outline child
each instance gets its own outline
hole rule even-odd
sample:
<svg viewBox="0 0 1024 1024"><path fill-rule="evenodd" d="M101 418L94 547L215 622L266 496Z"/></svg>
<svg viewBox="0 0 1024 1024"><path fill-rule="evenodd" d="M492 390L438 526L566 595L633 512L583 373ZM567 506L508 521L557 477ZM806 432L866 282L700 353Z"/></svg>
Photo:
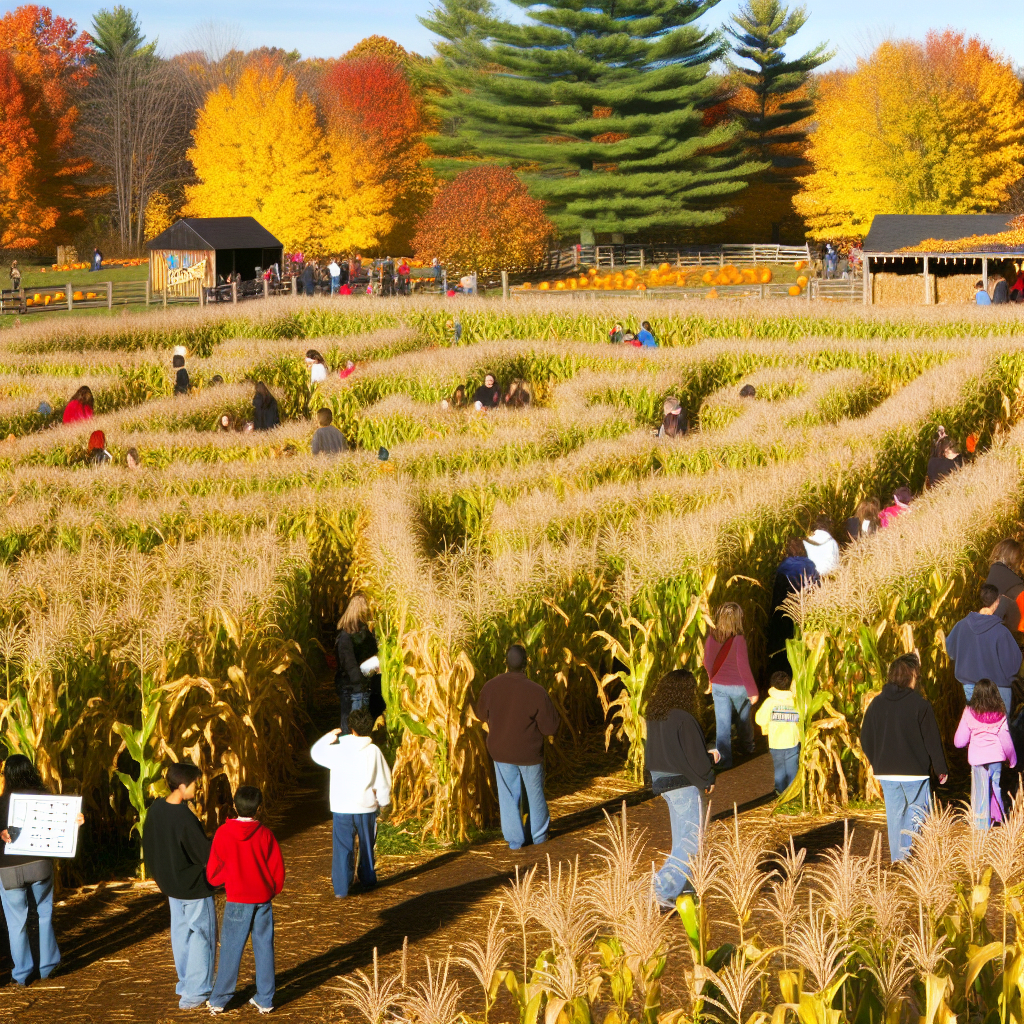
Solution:
<svg viewBox="0 0 1024 1024"><path fill-rule="evenodd" d="M188 373L185 367L185 361L184 352L173 354L172 361L172 365L175 372L175 376L174 395L188 395L190 388L190 381Z"/></svg>
<svg viewBox="0 0 1024 1024"><path fill-rule="evenodd" d="M272 899L282 891L285 875L283 859L276 839L271 831L254 818L262 803L262 793L257 787L241 786L234 794L234 804L238 817L227 821L214 835L206 876L212 885L225 885L226 898L221 931L221 949L216 981L209 1002L210 1014L221 1014L234 993L246 939L251 935L256 974L256 995L248 1001L261 1013L271 1013L275 993L274 942Z"/></svg>
<svg viewBox="0 0 1024 1024"><path fill-rule="evenodd" d="M194 1009L205 1005L213 987L217 920L212 888L207 882L205 873L211 845L199 821L187 805L195 798L197 785L202 776L200 769L188 763L173 763L167 770L166 781L170 794L164 799L158 799L149 807L143 837L144 862L147 870L169 902L172 953L178 977L179 1009Z"/></svg>
<svg viewBox="0 0 1024 1024"><path fill-rule="evenodd" d="M380 807L389 805L391 776L386 760L371 740L374 717L365 708L357 708L348 715L349 734L342 736L340 728L327 733L312 746L311 755L314 762L330 769L330 803L333 819L332 881L336 898L347 897L353 877L355 862L354 834L358 834L360 851L358 870L359 881L368 889L377 883L374 860L377 815Z"/></svg>
<svg viewBox="0 0 1024 1024"><path fill-rule="evenodd" d="M775 771L775 788L779 796L783 795L795 779L798 771L800 747L799 732L799 715L795 707L792 689L792 680L788 674L782 671L775 671L770 677L768 695L755 715L755 721L767 737Z"/></svg>
<svg viewBox="0 0 1024 1024"><path fill-rule="evenodd" d="M972 809L976 829L989 830L992 820L1003 821L1003 809L1000 785L1002 764L1006 760L1012 768L1016 765L1016 752L1009 732L1003 699L994 683L988 679L980 679L975 685L968 705L964 711L954 738L955 747L968 747L968 761L972 768Z"/></svg>

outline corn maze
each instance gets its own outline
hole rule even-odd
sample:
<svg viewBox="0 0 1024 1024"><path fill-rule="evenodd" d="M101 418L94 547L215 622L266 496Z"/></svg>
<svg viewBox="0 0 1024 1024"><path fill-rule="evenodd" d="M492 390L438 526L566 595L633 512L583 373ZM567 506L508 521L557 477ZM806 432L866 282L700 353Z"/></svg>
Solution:
<svg viewBox="0 0 1024 1024"><path fill-rule="evenodd" d="M712 609L727 598L745 606L755 674L762 665L772 583L785 541L823 511L841 524L865 495L886 499L902 483L921 493L930 444L940 423L956 439L979 436L976 460L923 496L890 528L845 552L839 571L797 609L804 630L796 678L805 734L801 783L808 806L822 809L872 789L856 741L862 709L888 658L916 646L944 729L956 725L958 692L941 648L945 632L972 606L990 545L1018 528L1024 501L1024 324L1011 310L800 312L785 302L740 306L664 304L648 315L662 348L641 350L605 343L611 321L637 319L635 302L593 310L524 298L514 304L283 300L267 310L177 312L10 327L0 335L0 464L3 474L0 589L0 730L8 748L33 755L48 783L85 796L93 844L127 844L168 760L190 758L213 779L200 810L211 825L223 816L230 789L256 781L274 798L294 775L339 606L357 589L369 595L379 637L397 817L440 839L461 839L496 812L484 742L469 701L516 641L528 647L531 675L549 689L562 720L549 765L557 773L605 734L638 779L642 770L643 702L661 672L699 665ZM486 373L529 382L531 406L483 412L441 407L459 383L475 389ZM247 419L255 380L264 380L279 400L282 426L266 433L217 432L220 414ZM329 406L354 451L333 460L310 456L311 412ZM697 429L681 439L653 436L667 395L678 395ZM95 418L63 426L60 411L82 383L96 395ZM171 350L186 345L193 394L174 398ZM114 463L90 468L81 457L92 430L103 429ZM310 344L322 351L333 373L312 390L302 356ZM137 449L143 468L125 468L127 449ZM335 371L349 359L358 369L344 380ZM757 385L756 399L736 397L747 382Z"/></svg>

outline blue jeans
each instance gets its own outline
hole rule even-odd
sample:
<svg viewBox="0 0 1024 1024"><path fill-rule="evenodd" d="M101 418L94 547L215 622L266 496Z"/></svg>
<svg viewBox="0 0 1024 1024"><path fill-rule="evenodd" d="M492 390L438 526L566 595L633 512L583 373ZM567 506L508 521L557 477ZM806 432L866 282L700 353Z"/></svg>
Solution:
<svg viewBox="0 0 1024 1024"><path fill-rule="evenodd" d="M220 957L214 989L209 1000L211 1007L225 1007L235 991L241 959L247 938L251 935L256 977L256 991L255 1001L259 1007L271 1008L276 990L274 959L274 928L272 902L255 904L226 902L221 929Z"/></svg>
<svg viewBox="0 0 1024 1024"><path fill-rule="evenodd" d="M339 897L347 896L356 870L354 837L358 835L359 844L358 879L366 888L377 885L374 856L377 811L359 814L333 813L332 883L335 895Z"/></svg>
<svg viewBox="0 0 1024 1024"><path fill-rule="evenodd" d="M750 699L745 687L741 685L712 685L712 694L716 723L716 747L720 754L719 768L723 769L732 767L732 724L734 711L738 720L738 739L743 745L747 753L752 753L754 749L754 740Z"/></svg>
<svg viewBox="0 0 1024 1024"><path fill-rule="evenodd" d="M771 753L774 765L774 778L776 792L781 796L789 787L796 777L799 766L800 744L789 748L771 748Z"/></svg>
<svg viewBox="0 0 1024 1024"><path fill-rule="evenodd" d="M544 794L544 773L543 764L522 766L495 761L496 778L502 834L512 850L523 847L527 835L522 816L523 789L525 789L528 812L526 824L534 846L546 841L550 823L550 817Z"/></svg>
<svg viewBox="0 0 1024 1024"><path fill-rule="evenodd" d="M1004 704L1008 719L1012 714L1012 707L1013 703L1012 696L1012 687L998 687L999 692ZM963 683L962 685L968 704L973 696L974 684Z"/></svg>
<svg viewBox="0 0 1024 1024"><path fill-rule="evenodd" d="M331 295L336 295L338 292L340 284L340 275L338 276L332 276L330 280L331 280Z"/></svg>
<svg viewBox="0 0 1024 1024"><path fill-rule="evenodd" d="M202 899L184 900L169 897L171 920L171 943L178 979L176 991L179 997L179 1008L186 1009L202 1006L209 997L213 987L216 946L217 922L214 898L210 896Z"/></svg>
<svg viewBox="0 0 1024 1024"><path fill-rule="evenodd" d="M340 726L343 734L348 734L348 715L355 710L369 710L370 693L368 689L356 691L343 687L339 692L340 710Z"/></svg>
<svg viewBox="0 0 1024 1024"><path fill-rule="evenodd" d="M13 980L20 985L25 985L33 972L34 966L28 931L28 920L30 911L29 890L36 907L39 929L39 973L41 978L46 979L60 962L60 954L56 941L52 921L53 895L53 882L52 878L31 883L22 888L0 889L0 896L8 930L11 954L14 965L12 973Z"/></svg>
<svg viewBox="0 0 1024 1024"><path fill-rule="evenodd" d="M907 858L912 842L912 834L916 833L929 813L930 783L928 779L895 781L880 780L885 804L890 855L893 863Z"/></svg>
<svg viewBox="0 0 1024 1024"><path fill-rule="evenodd" d="M972 766L972 782L971 803L975 828L984 831L990 829L993 816L998 822L1003 820L1004 811L1001 790L1001 774L1002 762Z"/></svg>
<svg viewBox="0 0 1024 1024"><path fill-rule="evenodd" d="M668 805L672 843L670 855L655 876L653 893L660 904L667 907L673 906L677 897L684 892L692 889L689 877L689 860L697 852L703 820L703 807L699 788L692 786L686 786L663 793L663 797Z"/></svg>

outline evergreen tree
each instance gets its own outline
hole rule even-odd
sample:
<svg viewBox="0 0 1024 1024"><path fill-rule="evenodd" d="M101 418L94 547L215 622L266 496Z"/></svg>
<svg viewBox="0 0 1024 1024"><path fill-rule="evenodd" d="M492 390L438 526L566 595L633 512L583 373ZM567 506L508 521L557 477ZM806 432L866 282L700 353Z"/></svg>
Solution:
<svg viewBox="0 0 1024 1024"><path fill-rule="evenodd" d="M487 0L443 0L422 23L447 40L438 47L449 93L438 102L443 113L454 119L457 135L436 137L436 151L463 158L471 153L515 166L533 196L546 202L546 212L563 234L578 233L585 244L597 233L645 233L713 224L727 216L726 203L758 165L744 162L734 145L742 126L727 122L705 127L705 109L715 101L719 83L709 73L711 63L724 54L720 38L695 24L718 0L586 0L512 0L527 12L527 24L511 24L495 17Z"/></svg>
<svg viewBox="0 0 1024 1024"><path fill-rule="evenodd" d="M152 57L155 53L156 41L146 43L136 15L132 10L119 5L111 9L100 9L93 18L93 29L91 34L97 60L115 60L119 58L138 56Z"/></svg>
<svg viewBox="0 0 1024 1024"><path fill-rule="evenodd" d="M804 7L786 8L776 0L748 0L731 19L734 27L727 25L724 29L733 41L732 54L754 66L750 68L730 62L739 90L747 101L736 106L735 112L744 125L752 158L770 163L772 169L792 168L806 162L803 153L793 153L791 147L806 142L806 131L800 125L811 117L814 104L805 91L810 73L836 55L824 43L795 60L787 60L782 47L806 24L808 15Z"/></svg>

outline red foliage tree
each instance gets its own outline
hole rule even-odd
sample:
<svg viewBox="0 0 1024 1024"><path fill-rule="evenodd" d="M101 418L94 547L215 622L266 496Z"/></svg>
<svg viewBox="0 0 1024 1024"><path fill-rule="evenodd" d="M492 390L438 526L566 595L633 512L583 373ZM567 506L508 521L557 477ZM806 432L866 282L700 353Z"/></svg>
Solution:
<svg viewBox="0 0 1024 1024"><path fill-rule="evenodd" d="M49 8L26 4L0 17L0 49L8 60L2 72L5 94L15 98L16 110L4 110L5 140L0 147L0 176L18 175L16 200L21 205L12 217L5 201L0 232L4 246L27 248L50 244L66 238L82 224L83 178L90 168L89 162L73 153L78 114L77 99L90 74L90 39L69 18L55 17ZM28 146L13 142L13 132L27 130Z"/></svg>
<svg viewBox="0 0 1024 1024"><path fill-rule="evenodd" d="M365 165L364 173L367 180L384 186L391 199L390 212L395 226L381 244L381 251L407 253L415 223L430 202L434 185L432 175L423 163L432 154L422 139L429 128L422 106L413 93L403 65L398 60L376 52L367 52L359 56L339 61L325 75L320 86L321 103L329 130L339 135Z"/></svg>
<svg viewBox="0 0 1024 1024"><path fill-rule="evenodd" d="M418 259L429 260L436 256L451 270L491 274L501 270L525 271L537 266L556 230L545 215L541 201L533 199L513 172L505 167L483 164L463 172L439 190L431 207L421 221L413 240L414 252Z"/></svg>

